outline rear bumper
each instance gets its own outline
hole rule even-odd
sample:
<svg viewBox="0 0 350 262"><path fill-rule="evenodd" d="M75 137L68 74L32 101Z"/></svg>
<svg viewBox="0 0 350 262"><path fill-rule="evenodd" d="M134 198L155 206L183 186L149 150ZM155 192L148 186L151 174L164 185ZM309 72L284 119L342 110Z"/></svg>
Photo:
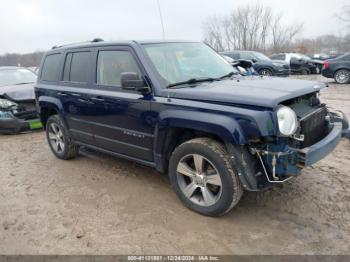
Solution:
<svg viewBox="0 0 350 262"><path fill-rule="evenodd" d="M14 117L16 116L11 115L10 117L2 118L0 118L0 133L5 134L11 134L29 131L42 128L42 125L39 118L34 118L29 120L25 120Z"/></svg>
<svg viewBox="0 0 350 262"><path fill-rule="evenodd" d="M331 70L327 69L322 69L321 73L322 75L323 76L327 78L333 78L334 76L333 72Z"/></svg>
<svg viewBox="0 0 350 262"><path fill-rule="evenodd" d="M341 122L337 122L333 124L333 128L327 136L317 143L309 147L294 151L298 154L298 167L302 168L307 166L311 166L325 157L329 154L335 149L339 142L342 136L343 130L343 126Z"/></svg>

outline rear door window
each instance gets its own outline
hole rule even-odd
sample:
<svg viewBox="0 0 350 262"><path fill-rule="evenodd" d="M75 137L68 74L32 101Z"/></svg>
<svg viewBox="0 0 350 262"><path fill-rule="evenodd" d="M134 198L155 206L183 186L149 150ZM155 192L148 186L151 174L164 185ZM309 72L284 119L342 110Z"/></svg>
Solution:
<svg viewBox="0 0 350 262"><path fill-rule="evenodd" d="M90 56L90 52L78 52L74 53L69 53L67 54L64 68L63 81L69 82L80 83L87 83L89 79L89 72Z"/></svg>
<svg viewBox="0 0 350 262"><path fill-rule="evenodd" d="M54 54L50 55L47 55L45 59L42 67L41 78L42 81L49 81L51 82L58 81L60 72L60 68L61 54Z"/></svg>
<svg viewBox="0 0 350 262"><path fill-rule="evenodd" d="M121 73L126 72L133 72L138 73L141 77L141 72L137 64L137 63L132 55L129 51L121 51L108 50L104 51L99 51L98 55L97 68L97 77L96 81L98 85L107 86L112 86L121 87Z"/></svg>

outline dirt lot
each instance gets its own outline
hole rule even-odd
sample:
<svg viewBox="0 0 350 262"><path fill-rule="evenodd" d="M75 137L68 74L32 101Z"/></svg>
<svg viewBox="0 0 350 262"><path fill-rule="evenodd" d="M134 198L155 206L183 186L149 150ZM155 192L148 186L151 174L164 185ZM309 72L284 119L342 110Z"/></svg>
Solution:
<svg viewBox="0 0 350 262"><path fill-rule="evenodd" d="M210 218L199 215L183 207L171 189L167 178L146 167L98 153L83 151L77 159L70 161L59 161L50 152L43 132L13 136L0 136L0 254L179 254L301 254L350 254L350 142L344 139L335 151L328 157L313 167L305 170L303 175L283 185L262 193L246 193L238 207L222 218ZM350 119L350 85L342 86L331 83L330 87L322 93L323 100L336 108L342 109Z"/></svg>

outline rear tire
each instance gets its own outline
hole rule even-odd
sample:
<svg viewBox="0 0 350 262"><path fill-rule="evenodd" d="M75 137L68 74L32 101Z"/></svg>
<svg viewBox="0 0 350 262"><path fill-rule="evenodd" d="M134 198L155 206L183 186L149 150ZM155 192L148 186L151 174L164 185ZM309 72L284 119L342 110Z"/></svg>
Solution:
<svg viewBox="0 0 350 262"><path fill-rule="evenodd" d="M219 216L228 212L238 203L242 196L243 190L241 183L233 166L231 159L224 146L215 140L207 138L197 138L186 142L177 147L171 155L169 167L169 174L172 185L177 195L184 205L194 211L207 216Z"/></svg>
<svg viewBox="0 0 350 262"><path fill-rule="evenodd" d="M341 69L337 71L336 71L334 75L334 77L335 81L339 84L346 84L350 82L350 71L346 69Z"/></svg>
<svg viewBox="0 0 350 262"><path fill-rule="evenodd" d="M79 148L77 145L73 144L70 135L61 118L59 115L51 115L47 121L46 126L46 134L49 146L54 155L59 159L66 160L74 158L78 154Z"/></svg>
<svg viewBox="0 0 350 262"><path fill-rule="evenodd" d="M259 75L266 76L273 76L273 74L271 70L267 69L263 69L259 70Z"/></svg>

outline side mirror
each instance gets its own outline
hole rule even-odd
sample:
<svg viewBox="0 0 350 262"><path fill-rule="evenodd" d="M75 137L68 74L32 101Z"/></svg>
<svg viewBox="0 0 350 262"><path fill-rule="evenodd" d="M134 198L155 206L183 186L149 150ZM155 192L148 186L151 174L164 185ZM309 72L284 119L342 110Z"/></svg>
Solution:
<svg viewBox="0 0 350 262"><path fill-rule="evenodd" d="M121 74L121 85L122 89L129 90L133 90L137 91L141 93L150 93L150 89L146 84L144 80L140 78L140 76L135 72L124 72L122 73Z"/></svg>
<svg viewBox="0 0 350 262"><path fill-rule="evenodd" d="M254 63L258 62L257 61L257 60L253 58L251 61Z"/></svg>

